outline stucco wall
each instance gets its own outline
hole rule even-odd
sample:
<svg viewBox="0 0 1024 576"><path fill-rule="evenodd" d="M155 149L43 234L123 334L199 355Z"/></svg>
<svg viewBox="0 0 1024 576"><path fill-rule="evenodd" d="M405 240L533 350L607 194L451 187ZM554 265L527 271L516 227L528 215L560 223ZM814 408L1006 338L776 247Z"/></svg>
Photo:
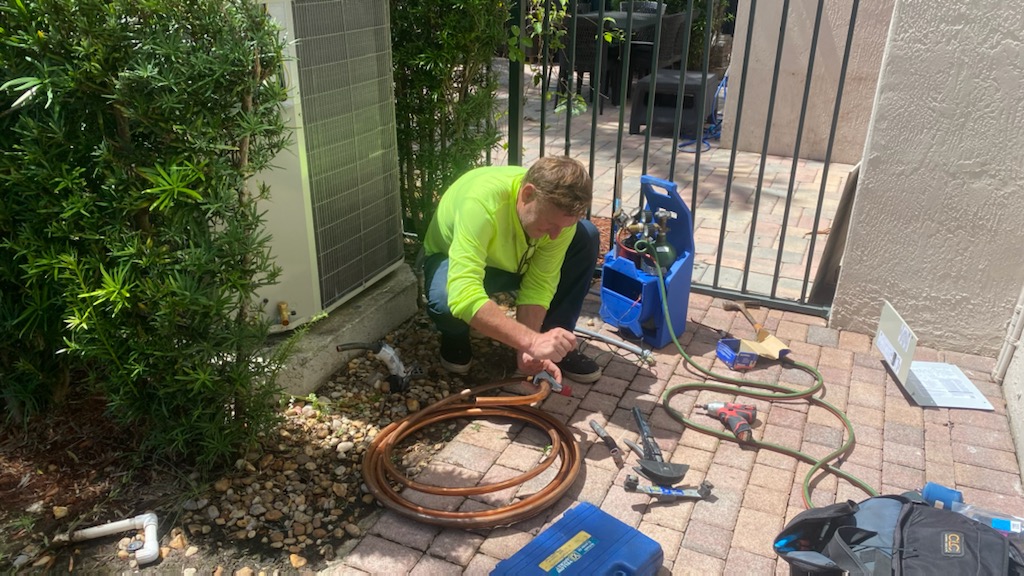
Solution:
<svg viewBox="0 0 1024 576"><path fill-rule="evenodd" d="M862 0L859 9L832 160L852 164L861 160L877 79L894 0ZM800 157L821 160L825 154L853 0L826 0L816 54ZM803 94L817 1L795 0L790 3L769 146L769 154L792 157ZM761 153L782 11L782 0L761 0L755 11L751 58L748 68L738 144L740 150ZM731 146L734 133L744 49L749 20L749 0L741 0L734 35L729 83L722 132L722 146Z"/></svg>
<svg viewBox="0 0 1024 576"><path fill-rule="evenodd" d="M921 345L993 356L998 352L1024 278L1024 65L1024 11L998 0L976 0L965 5L914 0L897 0L882 70L831 321L833 326L873 333L883 297L890 300L918 335Z"/></svg>

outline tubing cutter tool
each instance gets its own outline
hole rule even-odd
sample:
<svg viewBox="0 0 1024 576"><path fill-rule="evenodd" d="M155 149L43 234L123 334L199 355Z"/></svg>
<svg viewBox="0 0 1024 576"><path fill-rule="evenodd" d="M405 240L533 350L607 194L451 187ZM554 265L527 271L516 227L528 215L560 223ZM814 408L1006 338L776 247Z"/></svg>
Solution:
<svg viewBox="0 0 1024 576"><path fill-rule="evenodd" d="M533 377L532 381L534 385L539 385L540 381L545 380L550 384L551 391L564 396L571 396L571 387L562 383L558 382L556 378L547 371L541 371Z"/></svg>
<svg viewBox="0 0 1024 576"><path fill-rule="evenodd" d="M640 486L638 477L634 475L627 475L624 484L624 489L629 492L637 492L649 494L654 496L660 500L672 500L683 498L705 499L710 496L713 485L709 482L705 480L696 488L679 488L660 486Z"/></svg>

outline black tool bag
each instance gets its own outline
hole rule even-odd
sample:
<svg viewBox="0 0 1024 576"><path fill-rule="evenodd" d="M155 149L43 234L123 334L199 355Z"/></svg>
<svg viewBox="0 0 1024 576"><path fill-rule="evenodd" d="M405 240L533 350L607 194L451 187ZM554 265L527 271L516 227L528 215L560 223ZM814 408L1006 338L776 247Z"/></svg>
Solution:
<svg viewBox="0 0 1024 576"><path fill-rule="evenodd" d="M844 572L857 576L938 574L1005 575L1024 576L1024 556L1014 543L992 528L953 511L932 507L918 497L893 495L871 497L859 503L850 501L804 511L796 516L777 536L774 543L775 552L790 564L792 573L839 574Z"/></svg>

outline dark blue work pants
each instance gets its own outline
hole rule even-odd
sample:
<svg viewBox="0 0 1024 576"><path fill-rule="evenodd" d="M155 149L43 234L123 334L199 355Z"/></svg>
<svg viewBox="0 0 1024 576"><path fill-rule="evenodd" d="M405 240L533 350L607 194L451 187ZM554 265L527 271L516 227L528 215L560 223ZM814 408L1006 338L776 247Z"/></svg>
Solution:
<svg viewBox="0 0 1024 576"><path fill-rule="evenodd" d="M589 220L580 220L577 225L573 238L568 248L561 272L560 280L544 320L541 331L546 331L554 327L560 327L573 332L581 311L583 302L590 288L600 247L599 231ZM469 332L469 325L452 315L448 303L447 280L449 261L447 254L438 253L427 257L424 263L424 276L428 313L442 335L450 337L465 337ZM521 275L487 266L485 270L484 287L488 295L519 290Z"/></svg>

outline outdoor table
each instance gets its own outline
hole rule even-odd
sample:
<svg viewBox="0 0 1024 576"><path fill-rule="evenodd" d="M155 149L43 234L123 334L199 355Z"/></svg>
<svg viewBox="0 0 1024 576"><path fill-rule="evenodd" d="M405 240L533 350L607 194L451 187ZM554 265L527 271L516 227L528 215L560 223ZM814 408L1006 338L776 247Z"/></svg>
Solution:
<svg viewBox="0 0 1024 576"><path fill-rule="evenodd" d="M609 92L610 100L613 105L619 105L618 95L616 91L621 72L618 67L613 71L609 69L609 59L607 53L603 53L602 77L597 84ZM635 12L632 15L632 33L634 37L642 31L654 28L663 16L657 13ZM628 22L629 14L625 11L604 11L604 18L613 20L616 28L625 32ZM596 25L601 17L599 12L577 13L577 19L586 20ZM608 47L613 49L611 59L617 62L620 56L620 52L617 45L612 45ZM593 39L585 39L577 38L576 42L587 41L596 41Z"/></svg>
<svg viewBox="0 0 1024 576"><path fill-rule="evenodd" d="M654 13L633 12L633 20L632 33L635 34L644 29L654 27L661 16L661 15ZM616 27L622 30L626 30L628 19L628 13L625 11L607 11L603 14L605 18L611 18L615 23ZM599 12L577 13L578 18L587 20L596 23L600 16Z"/></svg>

